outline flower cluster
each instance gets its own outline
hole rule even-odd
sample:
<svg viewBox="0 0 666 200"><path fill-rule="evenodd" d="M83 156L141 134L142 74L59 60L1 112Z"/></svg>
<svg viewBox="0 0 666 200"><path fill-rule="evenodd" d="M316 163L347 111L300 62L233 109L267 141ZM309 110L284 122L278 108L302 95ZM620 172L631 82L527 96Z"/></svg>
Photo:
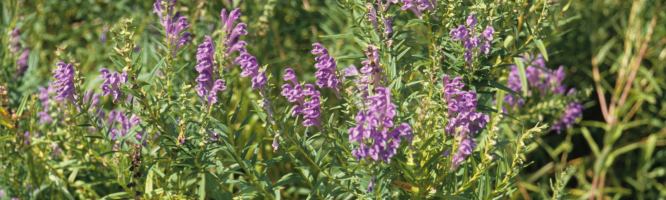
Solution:
<svg viewBox="0 0 666 200"><path fill-rule="evenodd" d="M576 92L573 88L568 90L562 83L565 78L565 72L562 66L555 70L547 68L545 61L542 55L538 55L535 57L527 55L523 59L524 63L529 63L525 69L525 75L527 80L528 92L527 96L538 96L542 97L548 94L564 95L565 93L571 95ZM574 123L576 119L582 117L582 104L573 101L572 103L568 104L560 119L552 126L552 129L560 133L564 128L569 127ZM515 91L521 91L522 89L518 67L514 65L511 68L507 82L508 87ZM504 101L511 107L520 107L524 105L525 101L523 98L509 94L505 96Z"/></svg>
<svg viewBox="0 0 666 200"><path fill-rule="evenodd" d="M557 132L558 133L562 132L564 129L569 128L574 124L576 120L582 116L582 112L583 108L582 104L581 104L577 102L573 102L569 104L568 104L564 112L558 120L553 124L551 129Z"/></svg>
<svg viewBox="0 0 666 200"><path fill-rule="evenodd" d="M213 43L211 37L205 36L203 43L198 46L196 58L197 60L196 70L199 74L196 80L197 84L196 89L198 95L203 99L204 99L211 105L215 104L217 101L218 92L224 91L227 88L223 79L217 79L218 76L216 72L214 57L215 48Z"/></svg>
<svg viewBox="0 0 666 200"><path fill-rule="evenodd" d="M101 77L104 81L103 80L102 87L103 95L106 96L111 95L113 98L113 100L115 103L122 94L121 90L120 89L121 85L126 83L127 81L128 76L126 72L121 73L115 72L111 72L107 69L103 67L100 71L101 73Z"/></svg>
<svg viewBox="0 0 666 200"><path fill-rule="evenodd" d="M124 137L128 134L140 124L140 117L133 115L128 116L127 114L120 111L113 110L109 114L107 123L110 128L110 137L112 140L116 140L120 137ZM136 135L136 139L141 141L143 132L137 130Z"/></svg>
<svg viewBox="0 0 666 200"><path fill-rule="evenodd" d="M390 89L382 87L378 87L374 89L374 94L368 97L365 103L366 108L359 111L355 118L356 126L349 129L349 138L350 142L356 142L360 145L351 152L357 159L370 158L375 161L379 161L390 162L390 159L396 154L402 138L411 139L411 128L408 123L403 123L394 128L393 118L396 114L395 106L391 101Z"/></svg>
<svg viewBox="0 0 666 200"><path fill-rule="evenodd" d="M18 57L16 63L16 72L18 77L21 77L27 69L28 67L28 60L30 52L30 48L24 48L21 52L21 53ZM10 32L9 45L10 52L14 53L18 53L21 49L22 47L20 43L20 29L16 28L15 28Z"/></svg>
<svg viewBox="0 0 666 200"><path fill-rule="evenodd" d="M291 103L296 103L292 113L293 116L302 115L304 119L303 126L308 127L320 125L320 119L319 119L321 110L320 105L320 92L311 84L307 84L301 85L297 79L294 70L290 68L286 68L282 79L289 82L282 85L281 94Z"/></svg>
<svg viewBox="0 0 666 200"><path fill-rule="evenodd" d="M20 41L20 32L21 32L19 28L14 28L10 33L9 42L9 46L10 52L15 53L16 53L20 50L21 46Z"/></svg>
<svg viewBox="0 0 666 200"><path fill-rule="evenodd" d="M464 86L461 77L456 77L452 79L448 76L443 76L444 94L448 110L448 121L445 127L447 134L455 136L460 140L457 151L453 157L453 167L456 168L471 154L476 145L474 139L474 135L485 127L489 120L489 116L485 114L476 111L477 103L477 94L472 91L467 91L463 90Z"/></svg>
<svg viewBox="0 0 666 200"><path fill-rule="evenodd" d="M68 100L74 103L75 97L75 87L74 83L75 75L75 71L73 65L61 61L57 63L57 68L54 72L53 78L56 79L52 82L52 86L55 90L56 94L56 100L61 101Z"/></svg>
<svg viewBox="0 0 666 200"><path fill-rule="evenodd" d="M436 2L432 0L402 0L403 6L400 8L403 10L409 10L413 12L417 16L421 17L424 12L435 8ZM398 0L393 0L394 3L398 2L396 1Z"/></svg>
<svg viewBox="0 0 666 200"><path fill-rule="evenodd" d="M31 51L27 48L22 51L17 60L17 70L16 70L18 77L23 76L28 67L28 60L30 52Z"/></svg>
<svg viewBox="0 0 666 200"><path fill-rule="evenodd" d="M252 89L261 89L267 84L267 78L264 72L259 72L259 65L256 57L249 53L245 47L247 42L240 40L240 37L248 34L246 29L247 25L244 23L235 23L241 14L239 9L235 9L228 13L224 8L220 15L222 23L222 28L225 33L225 53L228 55L234 52L239 52L239 56L235 58L234 63L240 66L242 71L241 73L241 77L252 77Z"/></svg>
<svg viewBox="0 0 666 200"><path fill-rule="evenodd" d="M181 15L176 11L174 7L178 1L175 0L156 0L153 6L154 11L158 16L161 24L165 30L166 39L168 44L173 48L174 55L177 51L177 50L191 41L192 39L191 33L190 33L185 30L189 28L189 24L186 17Z"/></svg>
<svg viewBox="0 0 666 200"><path fill-rule="evenodd" d="M314 76L317 78L316 85L322 88L330 88L338 92L339 90L340 82L336 74L336 63L333 57L330 56L327 49L319 43L314 43L311 53L316 56L315 59L316 62L315 67L317 70Z"/></svg>
<svg viewBox="0 0 666 200"><path fill-rule="evenodd" d="M490 49L493 38L494 31L493 27L489 25L484 29L480 35L476 31L475 26L477 25L478 21L475 15L473 14L467 16L466 25L460 25L456 28L450 31L450 36L453 41L462 41L463 45L465 49L464 55L465 61L470 65L475 55L479 55L477 54L480 53L487 55L490 53Z"/></svg>

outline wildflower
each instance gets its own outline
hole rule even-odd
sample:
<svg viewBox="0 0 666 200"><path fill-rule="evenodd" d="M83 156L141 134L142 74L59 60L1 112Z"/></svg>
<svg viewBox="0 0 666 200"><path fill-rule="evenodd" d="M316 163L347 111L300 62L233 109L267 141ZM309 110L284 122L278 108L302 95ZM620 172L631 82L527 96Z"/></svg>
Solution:
<svg viewBox="0 0 666 200"><path fill-rule="evenodd" d="M461 41L465 49L464 54L465 61L469 64L471 64L474 57L479 53L486 55L490 54L490 49L493 38L494 30L493 26L487 26L481 34L476 31L475 26L479 23L475 15L471 13L466 20L465 25L460 25L449 32L452 41Z"/></svg>
<svg viewBox="0 0 666 200"><path fill-rule="evenodd" d="M367 192L369 193L374 191L376 179L377 178L373 176L368 184L367 188Z"/></svg>
<svg viewBox="0 0 666 200"><path fill-rule="evenodd" d="M249 53L245 47L247 42L240 40L240 37L248 34L246 29L247 25L241 22L236 24L236 20L240 17L241 14L239 9L235 9L228 13L224 8L220 14L222 25L222 30L226 33L224 45L225 45L225 53L229 55L235 52L239 52L239 56L235 58L234 63L240 66L242 71L241 73L241 77L252 77L251 81L253 89L261 89L267 84L267 78L264 72L259 72L259 65L256 57Z"/></svg>
<svg viewBox="0 0 666 200"><path fill-rule="evenodd" d="M411 128L407 123L403 123L394 128L393 118L396 116L395 105L390 102L390 93L389 89L382 87L376 87L374 95L367 98L366 104L366 108L359 111L355 118L356 126L349 129L349 138L350 142L356 142L360 145L351 152L358 159L369 158L375 161L379 161L390 162L390 160L396 153L402 139L405 138L411 140Z"/></svg>
<svg viewBox="0 0 666 200"><path fill-rule="evenodd" d="M489 120L489 116L485 114L476 111L477 104L476 93L472 91L467 91L463 90L464 84L459 76L452 79L447 75L443 77L444 89L444 94L448 109L448 114L449 118L445 128L447 134L460 138L458 148L453 157L453 168L457 168L471 153L476 145L473 136L482 129L483 129Z"/></svg>
<svg viewBox="0 0 666 200"><path fill-rule="evenodd" d="M24 143L26 145L30 145L31 143L31 136L29 131L25 131L23 135Z"/></svg>
<svg viewBox="0 0 666 200"><path fill-rule="evenodd" d="M53 78L55 79L52 86L55 90L56 94L56 100L61 101L68 100L74 102L75 93L75 89L74 80L75 73L73 65L61 61L57 63L57 68L54 72Z"/></svg>
<svg viewBox="0 0 666 200"><path fill-rule="evenodd" d="M533 58L529 55L526 55L523 59L528 65L525 70L525 75L527 80L528 92L527 96L535 96L542 97L548 94L564 95L567 90L565 86L562 83L565 77L565 72L562 66L555 70L550 69L546 67L545 60L541 54ZM582 116L582 105L577 102L570 102L565 108L559 119L552 125L551 129L559 133L566 128L571 127L576 120ZM507 82L508 87L515 91L519 91L523 90L520 80L518 68L514 64L511 68ZM524 106L525 101L523 98L509 94L505 96L505 102L512 108ZM572 95L576 92L574 89L570 89L567 95Z"/></svg>
<svg viewBox="0 0 666 200"><path fill-rule="evenodd" d="M140 124L140 118L134 115L128 116L124 113L119 111L114 111L109 112L108 122L110 129L110 136L112 140L116 140L120 137L124 137L128 134ZM143 133L137 130L135 138L140 141Z"/></svg>
<svg viewBox="0 0 666 200"><path fill-rule="evenodd" d="M282 79L289 82L283 85L281 93L291 103L295 103L294 109L292 113L292 116L302 115L304 119L303 124L304 127L319 126L320 124L319 118L320 116L320 92L316 89L314 85L310 84L305 84L302 86L298 81L295 75L295 72L290 68L286 68Z"/></svg>
<svg viewBox="0 0 666 200"><path fill-rule="evenodd" d="M319 43L314 43L311 53L316 56L315 60L316 62L315 67L317 70L315 74L316 78L317 78L316 85L322 88L330 88L338 92L339 90L340 82L336 74L336 63L333 57L330 56L327 49Z"/></svg>
<svg viewBox="0 0 666 200"><path fill-rule="evenodd" d="M124 71L122 74L117 72L111 72L107 69L103 67L100 71L101 73L100 77L101 76L104 81L103 80L102 87L103 95L106 96L111 95L113 98L113 100L115 103L122 94L120 87L127 82L128 74Z"/></svg>
<svg viewBox="0 0 666 200"><path fill-rule="evenodd" d="M551 129L557 131L555 132L559 133L564 130L564 129L569 128L575 123L576 119L580 118L582 115L582 108L583 110L582 104L581 104L577 102L573 102L569 104L568 104L564 112L561 116L553 125Z"/></svg>
<svg viewBox="0 0 666 200"><path fill-rule="evenodd" d="M409 10L419 17L421 17L423 12L430 10L433 10L435 7L435 2L430 0L402 0L403 6L400 8L403 10Z"/></svg>
<svg viewBox="0 0 666 200"><path fill-rule="evenodd" d="M226 86L224 80L220 79L216 79L218 76L216 72L215 66L214 55L215 48L213 43L211 37L205 35L204 42L198 46L196 58L197 60L196 70L199 74L196 80L198 84L196 87L197 93L200 97L204 99L211 105L217 103L217 94L218 92L226 90Z"/></svg>
<svg viewBox="0 0 666 200"><path fill-rule="evenodd" d="M191 34L185 30L189 28L189 24L186 17L181 15L177 12L176 12L174 7L177 2L176 0L156 0L154 4L154 11L158 16L161 24L165 30L165 34L167 43L172 47L174 47L173 52L174 53L183 46L191 41Z"/></svg>

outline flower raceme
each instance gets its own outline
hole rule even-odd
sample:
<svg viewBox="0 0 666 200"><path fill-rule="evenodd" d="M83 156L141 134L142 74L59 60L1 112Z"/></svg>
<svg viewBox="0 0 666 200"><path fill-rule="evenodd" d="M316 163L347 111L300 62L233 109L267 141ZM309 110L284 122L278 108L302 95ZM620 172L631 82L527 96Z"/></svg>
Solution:
<svg viewBox="0 0 666 200"><path fill-rule="evenodd" d="M188 43L191 42L192 38L191 33L185 31L189 28L189 24L186 17L179 14L174 8L177 2L176 0L156 0L153 6L154 12L158 15L160 22L164 29L167 42L173 49L174 54L182 47Z"/></svg>
<svg viewBox="0 0 666 200"><path fill-rule="evenodd" d="M316 62L315 67L317 70L314 76L317 78L316 85L320 88L328 88L333 89L336 93L339 92L340 82L336 74L336 62L333 57L329 55L328 51L322 44L318 43L314 43L311 53L316 56L315 59Z"/></svg>
<svg viewBox="0 0 666 200"><path fill-rule="evenodd" d="M205 36L203 43L198 46L197 51L196 59L197 61L196 70L199 74L196 79L197 84L196 89L198 96L205 100L208 104L212 105L217 102L218 92L224 91L226 88L225 81L222 79L218 79L219 76L216 72L214 57L215 48L210 36Z"/></svg>
<svg viewBox="0 0 666 200"><path fill-rule="evenodd" d="M368 97L365 103L365 109L361 109L357 114L355 118L356 126L349 129L349 141L358 143L358 147L352 150L352 154L358 159L369 158L375 161L379 161L390 162L391 158L397 153L397 150L403 138L411 141L411 127L406 123L402 123L396 127L394 127L393 119L396 114L395 106L391 101L390 89L382 87L375 87L374 94Z"/></svg>
<svg viewBox="0 0 666 200"><path fill-rule="evenodd" d="M236 23L241 14L239 9L235 9L228 13L226 9L222 9L220 16L223 30L225 33L224 46L226 55L230 55L235 52L239 52L239 56L235 58L234 63L240 66L242 71L241 73L241 77L252 77L251 81L253 89L261 89L267 84L267 78L264 72L259 71L259 64L255 56L249 53L245 47L247 42L240 40L240 37L249 33L246 31L247 26L244 22Z"/></svg>
<svg viewBox="0 0 666 200"><path fill-rule="evenodd" d="M477 18L473 13L467 17L465 25L459 25L458 27L451 30L450 33L451 40L456 41L461 41L465 49L464 56L466 62L471 65L471 64L475 55L476 57L480 53L486 55L490 54L490 49L493 38L494 30L493 26L488 26L479 34L475 28L478 22Z"/></svg>
<svg viewBox="0 0 666 200"><path fill-rule="evenodd" d="M304 119L303 126L308 127L320 125L320 111L321 113L320 102L321 97L319 91L311 84L307 84L301 85L297 79L294 70L291 68L286 68L282 79L288 82L282 85L282 89L281 94L291 103L295 103L292 113L293 116L302 115Z"/></svg>
<svg viewBox="0 0 666 200"><path fill-rule="evenodd" d="M446 101L448 109L448 121L445 128L447 134L457 137L459 141L457 150L453 157L453 168L457 168L473 151L476 145L474 138L475 134L483 129L489 120L489 116L485 114L476 111L477 103L477 96L475 92L462 90L465 86L460 76L452 79L446 74L443 79L445 101Z"/></svg>
<svg viewBox="0 0 666 200"><path fill-rule="evenodd" d="M103 68L100 70L102 79L104 80L102 84L102 88L103 94L104 96L111 95L113 99L115 103L122 94L120 87L127 82L128 78L128 76L126 72L121 73L115 72L110 72L107 68Z"/></svg>
<svg viewBox="0 0 666 200"><path fill-rule="evenodd" d="M56 100L61 101L65 101L65 100L69 101L73 103L75 100L75 92L76 94L74 82L75 76L75 71L73 65L61 61L56 64L58 66L54 72L53 78L56 79L52 83L52 87L54 88L56 95Z"/></svg>
<svg viewBox="0 0 666 200"><path fill-rule="evenodd" d="M575 93L575 89L567 89L562 83L565 78L565 72L562 66L555 70L547 68L545 61L542 55L538 55L535 57L527 55L523 57L523 61L529 64L525 69L525 73L528 89L528 96L535 96L542 97L549 94L560 95L572 95ZM570 102L565 108L559 119L555 121L551 128L553 130L559 133L566 128L571 126L575 123L576 119L582 117L582 105L577 102ZM522 86L520 80L518 66L512 65L507 82L508 87L515 91L522 91ZM515 108L522 107L525 103L525 99L510 94L505 96L504 101L508 104L510 108Z"/></svg>

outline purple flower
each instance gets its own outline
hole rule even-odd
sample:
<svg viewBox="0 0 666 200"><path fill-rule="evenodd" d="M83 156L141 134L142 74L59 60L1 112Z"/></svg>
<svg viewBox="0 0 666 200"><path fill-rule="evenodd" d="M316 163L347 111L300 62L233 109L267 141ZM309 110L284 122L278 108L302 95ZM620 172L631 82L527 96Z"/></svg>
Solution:
<svg viewBox="0 0 666 200"><path fill-rule="evenodd" d="M367 16L369 21L370 21L376 31L378 28L378 24L377 11L374 6L370 3L369 3L365 5L367 6L368 12Z"/></svg>
<svg viewBox="0 0 666 200"><path fill-rule="evenodd" d="M73 102L74 102L75 98L75 88L74 81L75 71L73 65L61 61L57 63L57 68L54 72L53 78L55 79L51 86L55 89L56 95L56 100L61 101L67 100Z"/></svg>
<svg viewBox="0 0 666 200"><path fill-rule="evenodd" d="M109 113L108 120L108 125L110 129L110 135L111 139L115 141L119 137L123 137L130 133L134 129L139 126L140 122L140 118L132 114L132 115L128 116L127 114L120 111L114 110ZM142 138L143 131L136 131L136 139L140 141Z"/></svg>
<svg viewBox="0 0 666 200"><path fill-rule="evenodd" d="M377 161L391 162L389 161L396 153L402 139L406 139L411 140L411 128L407 123L403 123L394 128L393 118L396 116L395 105L390 102L390 90L383 87L376 87L374 95L370 96L364 104L366 108L359 111L355 118L356 126L349 129L349 138L350 142L355 142L360 145L351 152L358 159L368 158Z"/></svg>
<svg viewBox="0 0 666 200"><path fill-rule="evenodd" d="M403 10L409 10L419 17L421 17L423 12L434 9L435 3L430 0L402 0L403 6L400 8Z"/></svg>
<svg viewBox="0 0 666 200"><path fill-rule="evenodd" d="M186 17L179 14L174 7L177 2L176 0L156 0L154 4L154 11L158 16L161 24L165 30L165 34L168 45L172 46L174 48L172 53L175 54L177 50L191 41L191 33L185 31L189 28L189 24Z"/></svg>
<svg viewBox="0 0 666 200"><path fill-rule="evenodd" d="M23 75L27 69L28 67L28 60L30 52L30 50L25 48L18 58L17 63L17 69L16 71L19 77Z"/></svg>
<svg viewBox="0 0 666 200"><path fill-rule="evenodd" d="M475 146L474 135L475 134L483 129L489 120L489 116L485 114L476 111L477 103L477 96L475 92L462 90L465 86L460 76L452 79L447 75L443 76L444 94L448 109L448 121L445 127L447 134L460 138L457 151L454 155L453 162L453 167L457 168L473 150Z"/></svg>
<svg viewBox="0 0 666 200"><path fill-rule="evenodd" d="M375 187L376 177L372 177L369 183L368 182L367 191L368 193L373 192Z"/></svg>
<svg viewBox="0 0 666 200"><path fill-rule="evenodd" d="M39 91L38 99L40 100L42 107L42 111L38 113L40 119L39 120L40 124L48 124L52 122L52 119L49 113L50 105L50 93L52 90L51 86L46 87L48 88L42 88L44 87L39 88L40 93Z"/></svg>
<svg viewBox="0 0 666 200"><path fill-rule="evenodd" d="M393 22L392 18L388 17L384 19L384 26L385 28L384 32L386 36L387 37L391 37L391 36L393 32Z"/></svg>
<svg viewBox="0 0 666 200"><path fill-rule="evenodd" d="M304 119L303 126L308 127L320 125L320 97L321 99L320 92L311 84L307 84L301 85L296 78L295 73L292 68L286 68L282 79L289 82L283 85L281 93L289 102L295 104L293 109L292 116L302 115Z"/></svg>
<svg viewBox="0 0 666 200"><path fill-rule="evenodd" d="M582 108L583 110L582 104L581 104L577 102L573 102L569 104L568 105L564 112L560 117L553 125L551 129L556 131L557 133L561 133L564 129L569 128L574 124L576 120L582 116Z"/></svg>
<svg viewBox="0 0 666 200"><path fill-rule="evenodd" d="M565 72L563 67L560 67L556 70L552 70L546 67L544 58L540 55L532 59L533 56L526 55L522 60L528 64L525 70L526 72L526 77L528 85L528 96L537 93L541 96L548 94L565 94L566 88L562 83L565 77ZM522 86L520 80L518 67L514 65L511 68L507 83L509 88L515 91L522 91ZM521 98L511 95L505 96L505 101L510 107L518 106L522 106L524 102Z"/></svg>
<svg viewBox="0 0 666 200"><path fill-rule="evenodd" d="M316 85L322 88L330 88L338 92L339 90L340 82L336 74L336 63L333 57L330 56L327 50L324 46L319 43L314 43L311 53L316 56L315 59L316 62L315 67L317 70L314 76L317 78Z"/></svg>
<svg viewBox="0 0 666 200"><path fill-rule="evenodd" d="M205 36L203 43L198 46L196 58L197 60L196 70L199 74L196 80L198 85L196 87L197 94L204 99L211 105L217 103L217 93L226 90L226 86L223 79L216 79L218 76L216 70L214 58L215 48L213 43L211 37Z"/></svg>
<svg viewBox="0 0 666 200"><path fill-rule="evenodd" d="M110 95L113 97L113 101L116 102L121 95L122 97L122 92L120 91L120 87L127 82L127 78L128 76L126 72L124 72L121 74L117 72L111 72L107 69L103 67L100 71L101 73L100 77L101 76L104 81L103 80L102 87L103 95L106 96Z"/></svg>
<svg viewBox="0 0 666 200"><path fill-rule="evenodd" d="M248 44L244 41L240 40L240 37L248 34L247 30L247 25L243 23L236 23L241 14L239 9L237 8L228 13L226 9L222 9L220 15L223 30L225 33L225 53L229 55L235 52L239 52L239 56L235 58L234 63L240 66L242 71L241 73L241 77L251 77L252 87L254 89L261 89L267 84L267 78L265 73L259 70L259 64L255 56L249 53L245 47Z"/></svg>
<svg viewBox="0 0 666 200"><path fill-rule="evenodd" d="M475 26L478 24L478 20L474 14L470 14L467 18L465 25L460 25L449 32L452 41L461 41L465 49L463 54L466 62L471 65L472 62L475 56L479 53L486 55L490 54L490 50L494 32L493 26L487 26L481 35L475 30Z"/></svg>
<svg viewBox="0 0 666 200"><path fill-rule="evenodd" d="M25 131L23 135L24 143L26 145L30 145L31 143L31 136L29 131Z"/></svg>

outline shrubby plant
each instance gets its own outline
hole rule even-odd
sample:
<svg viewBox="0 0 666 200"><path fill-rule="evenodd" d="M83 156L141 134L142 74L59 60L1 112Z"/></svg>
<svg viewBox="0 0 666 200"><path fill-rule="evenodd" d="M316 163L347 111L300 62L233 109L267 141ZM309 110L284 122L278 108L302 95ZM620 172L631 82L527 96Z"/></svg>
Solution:
<svg viewBox="0 0 666 200"><path fill-rule="evenodd" d="M588 104L591 88L566 83L567 67L554 68L549 64L552 53L547 46L568 22L569 1L443 1L427 0L233 1L222 2L159 0L148 3L109 3L74 5L42 2L35 5L13 0L2 4L4 10L2 63L1 108L0 198L127 199L306 199L502 199L515 197L525 189L520 172L532 163L527 156L542 144L542 137L572 135ZM542 197L564 198L574 168L560 169ZM98 16L54 12L58 20L48 24L42 12L79 6L90 10L109 9ZM65 26L64 35L38 35L44 27ZM99 38L89 39L91 33L74 31L75 27L98 31ZM112 11L132 12L127 15L114 15ZM86 41L75 41L80 35Z"/></svg>

